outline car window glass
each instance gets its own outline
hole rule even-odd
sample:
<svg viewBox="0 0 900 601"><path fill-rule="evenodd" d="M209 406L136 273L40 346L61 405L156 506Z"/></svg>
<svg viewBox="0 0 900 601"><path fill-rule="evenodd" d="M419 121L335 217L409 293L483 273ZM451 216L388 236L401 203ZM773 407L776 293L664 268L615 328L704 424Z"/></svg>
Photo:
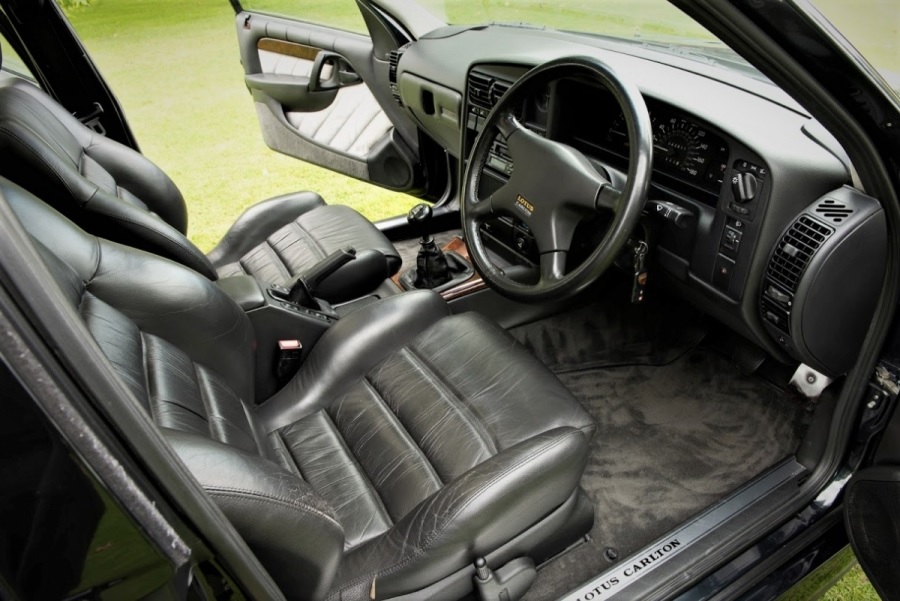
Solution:
<svg viewBox="0 0 900 601"><path fill-rule="evenodd" d="M2 49L2 68L4 77L10 74L34 80L34 76L24 62L4 37L0 35L0 49Z"/></svg>
<svg viewBox="0 0 900 601"><path fill-rule="evenodd" d="M275 14L350 31L367 34L364 21L355 1L351 0L337 0L330 2L312 2L308 0L243 0L240 5L246 10Z"/></svg>
<svg viewBox="0 0 900 601"><path fill-rule="evenodd" d="M900 93L900 4L895 0L857 0L851 3L844 0L813 0L813 4L841 33L880 73L892 88Z"/></svg>

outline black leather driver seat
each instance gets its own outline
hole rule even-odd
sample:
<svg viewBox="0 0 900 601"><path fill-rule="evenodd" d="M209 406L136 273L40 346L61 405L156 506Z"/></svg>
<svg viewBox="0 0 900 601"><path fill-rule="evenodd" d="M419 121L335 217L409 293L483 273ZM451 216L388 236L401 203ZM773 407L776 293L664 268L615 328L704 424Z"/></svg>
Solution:
<svg viewBox="0 0 900 601"><path fill-rule="evenodd" d="M469 568L476 557L487 556L494 566L519 556L532 556L539 562L589 530L593 511L578 486L595 424L576 400L542 364L493 324L475 314L449 315L447 303L430 290L392 296L342 318L323 335L296 376L276 395L257 406L254 400L254 333L246 315L216 284L178 263L89 235L22 189L0 179L0 192L26 227L67 300L129 388L196 477L231 520L290 599L380 599L414 593Z"/></svg>
<svg viewBox="0 0 900 601"><path fill-rule="evenodd" d="M0 173L49 202L84 229L102 237L158 254L187 265L210 279L244 273L268 283L282 284L340 248L351 244L367 259L347 264L326 281L319 295L328 300L339 301L361 296L398 271L402 260L393 245L373 224L348 206L327 205L319 195L311 192L299 192L261 201L241 215L214 249L206 256L186 238L187 214L184 198L172 180L158 167L141 154L86 127L38 87L16 77L0 81L0 145L4 158L0 165Z"/></svg>

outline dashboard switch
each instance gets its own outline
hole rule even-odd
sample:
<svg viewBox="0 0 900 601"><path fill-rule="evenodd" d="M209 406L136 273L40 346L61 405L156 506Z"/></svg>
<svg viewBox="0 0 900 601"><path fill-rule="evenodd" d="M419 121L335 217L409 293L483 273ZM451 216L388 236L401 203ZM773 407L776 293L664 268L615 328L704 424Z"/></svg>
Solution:
<svg viewBox="0 0 900 601"><path fill-rule="evenodd" d="M689 210L673 202L650 200L647 205L648 211L672 223L681 228L686 228L693 215Z"/></svg>
<svg viewBox="0 0 900 601"><path fill-rule="evenodd" d="M738 203L744 203L752 201L756 196L759 186L759 181L753 173L747 172L733 174L731 181L734 198Z"/></svg>
<svg viewBox="0 0 900 601"><path fill-rule="evenodd" d="M714 271L712 281L716 287L724 291L729 289L735 265L734 261L722 255L717 255L714 267Z"/></svg>

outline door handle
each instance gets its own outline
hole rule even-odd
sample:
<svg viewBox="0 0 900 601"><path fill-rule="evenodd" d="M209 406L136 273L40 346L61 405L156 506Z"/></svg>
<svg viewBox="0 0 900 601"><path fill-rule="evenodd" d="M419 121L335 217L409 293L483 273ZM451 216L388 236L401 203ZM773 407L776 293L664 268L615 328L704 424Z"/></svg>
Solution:
<svg viewBox="0 0 900 601"><path fill-rule="evenodd" d="M310 77L308 87L310 92L328 91L335 90L341 87L358 84L363 81L346 59L338 53L322 50L317 54L310 72ZM323 79L322 72L325 66L331 66L331 73Z"/></svg>

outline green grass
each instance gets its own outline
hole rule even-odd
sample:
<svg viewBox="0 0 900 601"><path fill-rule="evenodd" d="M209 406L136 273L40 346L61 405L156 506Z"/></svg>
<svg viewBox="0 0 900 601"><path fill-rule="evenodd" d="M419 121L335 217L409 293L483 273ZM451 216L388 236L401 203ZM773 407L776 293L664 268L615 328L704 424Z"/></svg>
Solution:
<svg viewBox="0 0 900 601"><path fill-rule="evenodd" d="M171 176L184 194L189 208L189 236L203 249L208 251L243 210L266 197L298 190L315 190L330 202L352 205L373 221L405 212L417 199L344 177L271 151L263 144L251 98L244 84L235 34L234 15L227 0L97 0L89 7L72 11L70 20L122 104L143 152Z"/></svg>
<svg viewBox="0 0 900 601"><path fill-rule="evenodd" d="M144 153L171 175L188 199L191 238L203 249L210 249L243 209L268 196L307 188L321 193L328 201L353 205L373 221L404 212L416 200L343 177L270 151L262 141L250 96L243 84L235 33L234 16L227 0L95 0L91 6L71 11L71 20L100 69L120 99ZM636 32L631 20L638 11L647 19L642 32L666 35L697 31L676 11L659 16L656 0L608 0L601 5L569 1L564 7L552 2L520 1L511 6L485 0L451 3L450 20L481 20L526 21L537 11L553 5L551 25L565 29L590 29L629 36ZM839 0L822 0L829 17L850 21L862 44L869 44L880 65L896 66L896 19L881 20L877 36L864 36L864 11ZM289 14L301 6L310 20L336 24L358 32L363 26L351 0L314 1L286 0L253 0L252 7ZM878 598L857 566L823 597L830 601L860 601ZM873 10L889 10L896 0L865 0ZM433 7L444 4L438 0L426 0Z"/></svg>

